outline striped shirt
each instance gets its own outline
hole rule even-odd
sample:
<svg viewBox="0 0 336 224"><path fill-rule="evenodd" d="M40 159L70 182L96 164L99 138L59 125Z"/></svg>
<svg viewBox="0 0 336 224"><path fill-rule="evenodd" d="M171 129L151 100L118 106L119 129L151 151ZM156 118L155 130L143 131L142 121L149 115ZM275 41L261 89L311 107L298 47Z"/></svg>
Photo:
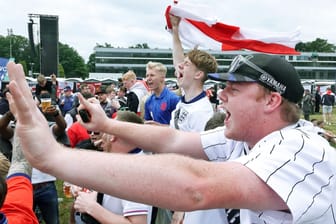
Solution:
<svg viewBox="0 0 336 224"><path fill-rule="evenodd" d="M325 139L318 135L314 129L312 124L299 121L298 123L272 133L261 139L249 152L245 143L226 139L223 132L223 128L219 128L208 132L203 132L201 137L204 150L210 160L215 161L233 160L234 159L250 169L278 194L285 202L290 209L290 213L278 211L254 211L245 209L241 211L241 223L269 224L310 223L318 224L331 223L336 223L336 152Z"/></svg>

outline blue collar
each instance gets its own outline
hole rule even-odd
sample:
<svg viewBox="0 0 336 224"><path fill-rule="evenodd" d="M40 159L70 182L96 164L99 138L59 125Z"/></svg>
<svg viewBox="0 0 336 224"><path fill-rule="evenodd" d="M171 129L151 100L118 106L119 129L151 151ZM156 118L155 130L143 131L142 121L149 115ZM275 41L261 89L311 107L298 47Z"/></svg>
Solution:
<svg viewBox="0 0 336 224"><path fill-rule="evenodd" d="M167 87L164 87L163 91L161 92L159 96L157 96L154 94L153 94L156 99L160 99L164 98L167 94L168 90L169 91Z"/></svg>
<svg viewBox="0 0 336 224"><path fill-rule="evenodd" d="M142 151L142 149L138 148L133 149L132 151L128 152L130 154L134 154L138 153Z"/></svg>
<svg viewBox="0 0 336 224"><path fill-rule="evenodd" d="M195 97L191 100L188 102L185 101L185 96L182 96L181 101L186 104L190 104L195 102L203 98L204 97L206 97L206 92L204 91L202 91L199 95Z"/></svg>

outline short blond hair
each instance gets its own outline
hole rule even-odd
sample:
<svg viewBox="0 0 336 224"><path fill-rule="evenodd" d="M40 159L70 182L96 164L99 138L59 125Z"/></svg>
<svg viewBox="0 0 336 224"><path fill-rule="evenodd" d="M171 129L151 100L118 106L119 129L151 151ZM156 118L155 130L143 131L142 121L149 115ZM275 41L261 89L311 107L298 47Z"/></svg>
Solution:
<svg viewBox="0 0 336 224"><path fill-rule="evenodd" d="M149 61L146 66L146 69L152 69L158 71L160 73L162 74L160 75L166 76L167 70L167 69L165 65L159 62L155 62Z"/></svg>
<svg viewBox="0 0 336 224"><path fill-rule="evenodd" d="M122 79L123 81L126 80L137 80L137 78L135 72L132 70L127 71L124 75L123 73Z"/></svg>
<svg viewBox="0 0 336 224"><path fill-rule="evenodd" d="M43 74L39 74L37 78L37 82L40 84L42 84L46 79L44 75Z"/></svg>

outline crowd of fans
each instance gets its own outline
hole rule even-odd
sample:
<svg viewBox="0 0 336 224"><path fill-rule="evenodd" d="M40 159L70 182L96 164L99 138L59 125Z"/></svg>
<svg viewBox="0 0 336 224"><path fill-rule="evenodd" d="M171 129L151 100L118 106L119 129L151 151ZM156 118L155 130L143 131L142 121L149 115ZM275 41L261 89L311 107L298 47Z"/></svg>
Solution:
<svg viewBox="0 0 336 224"><path fill-rule="evenodd" d="M224 139L224 124L235 116L218 105L219 100L225 100L229 97L233 98L250 88L249 97L254 96L251 90L264 90L253 103L258 102L260 107L257 109L251 106L251 110L258 110L270 115L280 104L285 104L295 120L294 107L303 96L303 103L313 100L309 92L300 92L301 87L296 80L288 84L289 88L282 90L260 80L243 79L238 75L230 82L227 90L212 87L207 90L202 89L209 73L213 74L213 78L221 81L228 80L216 73L217 65L215 58L206 52L195 49L190 51L185 55L178 35L179 18L172 16L173 58L179 90L169 90L165 84L166 66L159 62L148 62L146 69L145 79L139 79L133 71L127 71L122 75L119 85L101 85L96 90L83 82L75 93L71 86L65 86L60 93L57 78L53 73L49 80L42 74L38 76L34 97L34 102L49 124L49 132L57 142L73 150L84 151L107 153L134 154L134 158L142 158L138 155L177 153L217 163L236 158L241 162L230 164L233 171L240 163L247 164L252 163L251 168L258 172L258 155L249 160L240 159L257 143L261 149L271 137L267 138L262 142L245 140L250 144ZM1 149L0 160L1 182L0 186L3 218L10 221L13 216L23 216L22 220L30 219L29 223L44 222L48 224L59 224L58 193L55 186L56 177L36 168L32 168L23 156L18 138L15 134L16 122L15 118L10 110L6 93L10 90L5 87L1 99L0 108L1 114L0 123ZM73 200L69 222L73 224L112 223L163 224L240 223L240 215L235 203L227 203L233 208L223 208L217 204L209 209L192 209L187 212L170 209L166 207L126 200L96 189L90 189L70 183ZM122 131L115 129L114 134L87 129L79 117L78 113L82 101L99 104L104 112L102 120L106 118L136 124L132 126L125 125L129 135L123 137ZM281 216L285 220L291 220L290 213L294 212L297 221L296 211L291 211L292 202L283 202L280 197L258 180L259 186L275 204L268 203L277 215L260 212L256 215L249 214L253 221ZM171 137L183 132L197 141L171 141L172 145L184 144L183 150L155 146L161 145ZM334 143L335 136L323 129L323 124L316 122L315 132ZM279 126L287 127L291 122L305 128L311 123L299 120L282 122L280 113L270 119L277 117ZM247 59L237 58L250 69L243 71L248 74L251 69L269 75ZM155 129L167 133L167 139L153 138L142 139L150 133L156 134ZM21 196L25 202L21 207L16 204L10 205L17 209L11 210L7 207ZM202 140L208 151L192 150L192 143L198 146ZM13 195L13 183L22 185L23 192ZM220 151L217 147L224 144L232 146L230 153ZM136 130L149 130L142 132L144 136L136 136L133 141L129 136L136 135ZM51 98L50 106L42 107L42 100ZM233 73L242 68L232 64L229 70ZM269 99L267 106L262 106L260 101ZM203 133L199 139L190 133ZM290 138L290 133L283 136L279 133L279 138ZM215 145L208 140L215 135ZM268 146L269 154L272 154L271 147L278 148L274 145ZM268 61L270 56L262 55L263 60ZM141 129L150 124L154 129ZM309 113L304 113L304 118L309 120ZM330 119L326 117L326 124L331 123ZM232 137L236 138L237 133L231 133ZM283 63L280 59L276 58L277 63ZM208 191L216 190L216 185ZM276 182L269 185L275 188ZM258 64L258 55L254 63ZM157 143L151 145L145 141ZM285 95L292 90L292 95ZM244 98L248 103L251 98ZM283 141L276 141L279 146ZM179 198L170 199L178 202ZM265 179L272 175L267 173ZM257 81L258 87L253 86ZM297 89L289 85L296 85ZM303 109L308 105L303 104ZM223 97L223 91L227 97ZM322 102L326 101L322 96ZM257 121L260 117L254 117ZM43 145L47 149L49 145ZM230 177L233 183L234 177ZM145 199L148 201L157 199ZM244 117L243 112L239 115ZM272 85L277 82L273 80Z"/></svg>

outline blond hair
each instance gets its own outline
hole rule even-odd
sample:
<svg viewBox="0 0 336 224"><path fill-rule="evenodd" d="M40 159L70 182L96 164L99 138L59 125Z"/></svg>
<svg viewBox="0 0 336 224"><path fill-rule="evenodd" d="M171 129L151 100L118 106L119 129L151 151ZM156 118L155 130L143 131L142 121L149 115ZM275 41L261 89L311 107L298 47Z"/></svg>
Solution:
<svg viewBox="0 0 336 224"><path fill-rule="evenodd" d="M123 73L122 79L123 81L126 80L136 80L137 78L135 72L132 70L127 71L124 75Z"/></svg>
<svg viewBox="0 0 336 224"><path fill-rule="evenodd" d="M46 79L44 75L43 74L39 74L37 78L37 82L40 84L43 84Z"/></svg>
<svg viewBox="0 0 336 224"><path fill-rule="evenodd" d="M167 70L166 66L163 64L159 62L155 62L149 61L146 66L146 69L152 69L158 71L161 75L166 76Z"/></svg>

